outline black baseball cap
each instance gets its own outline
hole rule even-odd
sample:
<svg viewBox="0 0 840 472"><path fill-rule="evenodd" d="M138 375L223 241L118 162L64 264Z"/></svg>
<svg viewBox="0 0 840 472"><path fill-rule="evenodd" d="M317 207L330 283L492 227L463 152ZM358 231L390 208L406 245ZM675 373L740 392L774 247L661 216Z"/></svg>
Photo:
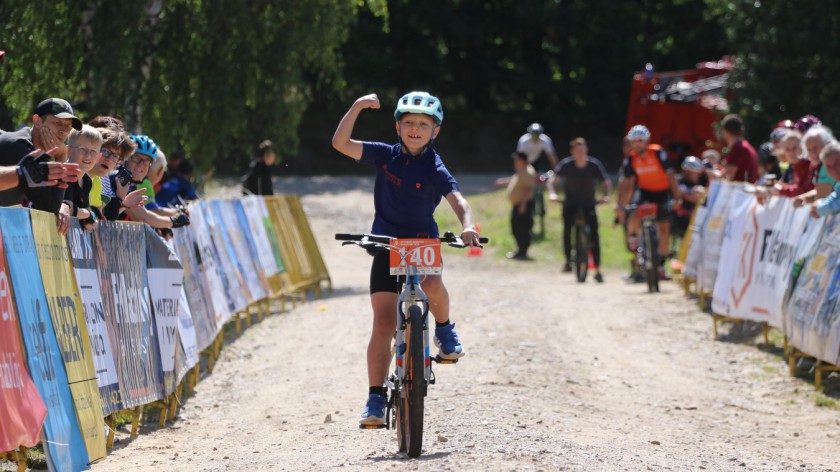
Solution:
<svg viewBox="0 0 840 472"><path fill-rule="evenodd" d="M81 130L83 125L82 120L74 115L71 105L65 100L58 98L51 98L40 102L33 113L41 116L52 115L58 118L72 119L72 125L74 129Z"/></svg>

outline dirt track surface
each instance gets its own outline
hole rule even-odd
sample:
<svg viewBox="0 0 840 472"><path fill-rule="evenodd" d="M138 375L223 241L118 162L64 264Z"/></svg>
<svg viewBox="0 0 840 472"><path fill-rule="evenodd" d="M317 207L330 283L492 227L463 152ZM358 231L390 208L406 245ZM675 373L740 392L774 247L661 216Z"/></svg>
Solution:
<svg viewBox="0 0 840 472"><path fill-rule="evenodd" d="M358 178L281 181L279 187L300 194L333 279L334 290L323 298L258 323L225 348L213 373L202 380L173 425L160 430L149 428L132 441L123 433L120 445L92 470L220 471L235 470L716 470L828 470L840 468L840 411L815 406L812 383L789 377L783 358L744 342L713 341L711 319L696 308L672 282L664 283L662 294L648 295L642 285L625 285L617 273L606 273L606 284L579 284L555 268L535 262L517 263L486 257L448 256L444 279L452 296L452 315L468 355L457 365L435 366L437 384L429 388L423 456L413 461L398 455L394 431L359 431L357 421L367 395L365 353L371 320L367 288L369 257L356 247L342 247L331 238L335 232L364 232L372 219L372 179ZM465 186L465 194L493 180L484 176Z"/></svg>

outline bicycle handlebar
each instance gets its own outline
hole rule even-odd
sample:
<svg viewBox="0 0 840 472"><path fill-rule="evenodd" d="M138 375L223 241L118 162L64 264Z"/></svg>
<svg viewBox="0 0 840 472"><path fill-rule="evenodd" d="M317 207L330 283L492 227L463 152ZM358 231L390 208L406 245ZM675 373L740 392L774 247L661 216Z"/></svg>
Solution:
<svg viewBox="0 0 840 472"><path fill-rule="evenodd" d="M344 241L350 243L371 243L388 245L393 238L386 236L367 234L357 234L337 233L334 238L339 241ZM442 243L445 243L452 247L463 248L468 247L459 236L455 236L452 232L446 232L442 237L438 238ZM479 237L479 244L485 244L489 242L489 238L483 237Z"/></svg>

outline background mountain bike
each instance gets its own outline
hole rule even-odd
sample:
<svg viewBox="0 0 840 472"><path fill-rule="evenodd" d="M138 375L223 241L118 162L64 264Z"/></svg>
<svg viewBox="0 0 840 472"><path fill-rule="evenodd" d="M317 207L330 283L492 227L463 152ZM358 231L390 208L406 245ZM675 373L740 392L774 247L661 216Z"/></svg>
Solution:
<svg viewBox="0 0 840 472"><path fill-rule="evenodd" d="M657 221L657 217L659 209L659 205L655 203L643 203L626 206L626 210L629 214L635 211L641 221L639 244L635 255L636 261L636 265L642 271L650 293L659 292L659 267L662 256L659 252L659 237Z"/></svg>
<svg viewBox="0 0 840 472"><path fill-rule="evenodd" d="M385 382L389 394L385 426L359 425L363 429L396 428L400 453L404 452L410 457L418 457L422 450L424 402L429 384L435 383L429 346L429 331L428 327L429 301L420 286L420 276L442 273L440 242L459 248L467 247L460 238L447 231L441 239L400 239L367 234L335 234L336 240L344 241L343 245L354 244L369 250L387 250L391 252L391 275L405 275L406 279L396 307L397 323L393 347L394 371ZM439 363L456 363L458 359L450 360L436 356L433 360ZM488 238L480 238L480 243L486 243Z"/></svg>

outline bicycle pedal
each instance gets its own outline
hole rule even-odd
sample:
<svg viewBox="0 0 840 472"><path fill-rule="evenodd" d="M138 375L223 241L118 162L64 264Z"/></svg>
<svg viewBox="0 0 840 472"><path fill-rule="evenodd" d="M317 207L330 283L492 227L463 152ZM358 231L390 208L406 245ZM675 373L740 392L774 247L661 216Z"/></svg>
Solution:
<svg viewBox="0 0 840 472"><path fill-rule="evenodd" d="M457 363L459 359L449 359L443 358L438 355L434 359L434 361L440 364L453 364Z"/></svg>
<svg viewBox="0 0 840 472"><path fill-rule="evenodd" d="M387 428L387 424L377 425L368 425L360 424L359 427L360 429L365 430L385 429Z"/></svg>

